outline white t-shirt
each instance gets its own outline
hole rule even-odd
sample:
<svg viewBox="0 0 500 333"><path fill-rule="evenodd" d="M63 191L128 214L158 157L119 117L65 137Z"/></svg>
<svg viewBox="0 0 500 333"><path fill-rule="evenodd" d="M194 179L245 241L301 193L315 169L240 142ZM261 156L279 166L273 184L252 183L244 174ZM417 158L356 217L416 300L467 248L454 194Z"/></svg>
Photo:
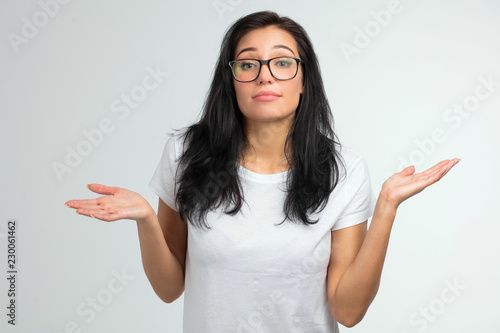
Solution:
<svg viewBox="0 0 500 333"><path fill-rule="evenodd" d="M331 312L326 290L326 279L331 250L331 231L358 224L373 216L376 198L372 190L368 168L362 155L344 146L341 151L347 166L347 178L341 167L340 180L332 193L326 206L320 213L310 215L310 219L319 219L318 223L308 226L287 221L276 227L285 218L282 209L285 198L284 186L287 172L275 174L259 174L246 169L238 164L245 201L239 213L233 216L222 213L223 206L207 215L207 223L213 228L209 230L194 227L188 221L188 241L186 259L183 330L188 333L255 332L264 333L288 332L327 333L338 332L338 325ZM183 147L179 133L168 137L160 162L150 183L150 187L167 205L176 210L174 187L174 175Z"/></svg>

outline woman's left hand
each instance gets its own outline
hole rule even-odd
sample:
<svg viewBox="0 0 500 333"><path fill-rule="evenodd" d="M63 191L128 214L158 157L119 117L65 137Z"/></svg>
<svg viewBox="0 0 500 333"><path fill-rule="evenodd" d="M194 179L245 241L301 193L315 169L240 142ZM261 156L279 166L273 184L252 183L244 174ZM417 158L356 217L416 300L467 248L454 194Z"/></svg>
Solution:
<svg viewBox="0 0 500 333"><path fill-rule="evenodd" d="M400 172L393 175L384 182L380 194L382 198L386 200L388 204L393 205L395 209L405 200L420 192L428 186L438 181L455 165L461 160L455 157L455 159L442 161L427 170L420 173L414 174L415 170L414 166L409 166Z"/></svg>

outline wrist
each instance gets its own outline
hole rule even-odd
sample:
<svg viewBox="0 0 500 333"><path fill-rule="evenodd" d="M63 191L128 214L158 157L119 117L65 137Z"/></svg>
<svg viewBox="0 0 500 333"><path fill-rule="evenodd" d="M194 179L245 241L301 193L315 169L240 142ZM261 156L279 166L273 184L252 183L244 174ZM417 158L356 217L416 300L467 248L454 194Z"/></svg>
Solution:
<svg viewBox="0 0 500 333"><path fill-rule="evenodd" d="M150 212L143 217L144 218L136 219L137 224L140 225L149 225L156 224L157 222L157 216L155 211L151 208Z"/></svg>
<svg viewBox="0 0 500 333"><path fill-rule="evenodd" d="M395 216L398 208L399 204L389 199L381 192L376 202L375 211L379 214Z"/></svg>
<svg viewBox="0 0 500 333"><path fill-rule="evenodd" d="M376 229L377 230L386 230L383 232L390 232L392 228L396 216L397 208L392 202L388 201L382 197L379 197L377 200L370 224L369 233L371 229L374 233Z"/></svg>
<svg viewBox="0 0 500 333"><path fill-rule="evenodd" d="M388 194L383 191L381 191L377 199L376 205L378 206L385 211L396 211L400 204L400 203L392 199Z"/></svg>

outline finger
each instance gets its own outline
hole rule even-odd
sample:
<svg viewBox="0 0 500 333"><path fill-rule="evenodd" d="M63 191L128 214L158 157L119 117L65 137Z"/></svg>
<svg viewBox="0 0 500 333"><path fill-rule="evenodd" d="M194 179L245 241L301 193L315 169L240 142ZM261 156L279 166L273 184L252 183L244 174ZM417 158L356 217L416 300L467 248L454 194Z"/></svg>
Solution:
<svg viewBox="0 0 500 333"><path fill-rule="evenodd" d="M453 160L448 160L448 163L442 165L440 169L436 170L431 176L432 180L433 178L433 183L438 181L447 174L452 167L458 163L459 159L451 159Z"/></svg>
<svg viewBox="0 0 500 333"><path fill-rule="evenodd" d="M424 188L433 184L441 179L444 175L448 169L453 160L443 160L427 170L423 172L419 173L415 175L415 181L418 181L421 187Z"/></svg>
<svg viewBox="0 0 500 333"><path fill-rule="evenodd" d="M107 213L106 212L101 210L101 211L93 209L80 208L75 211L75 212L80 215L86 216L94 218L98 218L107 215Z"/></svg>
<svg viewBox="0 0 500 333"><path fill-rule="evenodd" d="M413 166L408 166L408 167L404 169L399 173L403 176L407 176L412 175L415 171L415 167Z"/></svg>
<svg viewBox="0 0 500 333"><path fill-rule="evenodd" d="M440 167L436 169L431 173L429 173L429 176L434 179L439 179L441 175L442 177L443 172L447 169L450 164L450 160L446 160L446 163L440 163Z"/></svg>
<svg viewBox="0 0 500 333"><path fill-rule="evenodd" d="M120 219L119 214L116 212L95 212L91 213L87 211L85 211L80 214L82 215L88 216L90 217L108 222L114 221Z"/></svg>
<svg viewBox="0 0 500 333"><path fill-rule="evenodd" d="M430 175L435 174L435 173L440 171L442 167L443 167L449 163L451 161L449 160L443 160L432 167L422 172L421 173L421 174Z"/></svg>
<svg viewBox="0 0 500 333"><path fill-rule="evenodd" d="M118 188L116 187L110 187L100 184L88 184L87 187L88 188L92 191L96 193L107 195L112 195L116 192Z"/></svg>
<svg viewBox="0 0 500 333"><path fill-rule="evenodd" d="M444 160L435 165L433 168L432 168L428 170L434 169L434 171L438 171L442 169L443 168L447 168L448 166L452 166L451 167L457 164L461 159L457 158L455 158L448 160Z"/></svg>
<svg viewBox="0 0 500 333"><path fill-rule="evenodd" d="M442 175L439 177L441 178L448 173L451 169L453 167L461 160L459 159L454 159L449 162L449 163L444 169Z"/></svg>
<svg viewBox="0 0 500 333"><path fill-rule="evenodd" d="M80 215L91 217L94 217L95 212L91 212L90 210L84 209L77 209L75 212Z"/></svg>
<svg viewBox="0 0 500 333"><path fill-rule="evenodd" d="M82 200L71 200L66 202L65 205L71 208L86 208L97 207L99 204L97 200L98 199L86 199Z"/></svg>
<svg viewBox="0 0 500 333"><path fill-rule="evenodd" d="M434 182L438 180L447 173L451 167L460 161L461 160L456 158L454 159L448 160L444 160L440 162L431 168L421 173L421 174L426 176L432 179Z"/></svg>

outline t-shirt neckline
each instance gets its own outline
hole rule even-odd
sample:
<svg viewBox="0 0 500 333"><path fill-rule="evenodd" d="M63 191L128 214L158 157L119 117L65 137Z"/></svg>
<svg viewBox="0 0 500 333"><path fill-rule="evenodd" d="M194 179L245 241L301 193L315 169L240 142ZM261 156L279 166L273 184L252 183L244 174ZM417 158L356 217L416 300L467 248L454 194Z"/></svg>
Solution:
<svg viewBox="0 0 500 333"><path fill-rule="evenodd" d="M257 182L264 183L278 183L283 182L285 181L287 176L290 171L290 169L280 173L270 174L262 174L251 171L242 166L239 162L237 162L237 166L241 173L242 173L249 179Z"/></svg>

